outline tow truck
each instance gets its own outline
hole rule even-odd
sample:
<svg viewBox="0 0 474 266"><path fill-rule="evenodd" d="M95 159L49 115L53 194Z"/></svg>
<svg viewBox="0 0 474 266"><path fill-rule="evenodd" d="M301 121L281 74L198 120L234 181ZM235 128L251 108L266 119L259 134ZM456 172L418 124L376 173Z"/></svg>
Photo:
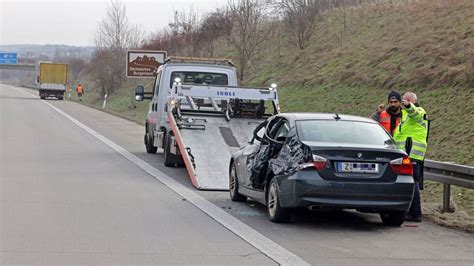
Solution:
<svg viewBox="0 0 474 266"><path fill-rule="evenodd" d="M143 86L138 86L135 90L135 101L151 100L145 124L144 144L148 153L156 153L160 150L164 155L164 165L170 167L185 166L194 187L200 190L229 190L229 184L228 176L229 170L228 161L234 151L247 144L253 138L253 130L265 119L279 112L279 102L275 83L268 87L242 87L237 85L237 72L231 61L227 59L197 58L182 57L170 57L158 69L152 92L145 92Z"/></svg>

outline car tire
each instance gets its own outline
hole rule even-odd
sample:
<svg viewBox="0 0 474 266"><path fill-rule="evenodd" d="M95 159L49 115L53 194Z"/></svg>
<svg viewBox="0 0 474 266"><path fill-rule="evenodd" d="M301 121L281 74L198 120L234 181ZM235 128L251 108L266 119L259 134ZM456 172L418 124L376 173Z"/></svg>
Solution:
<svg viewBox="0 0 474 266"><path fill-rule="evenodd" d="M406 215L407 212L403 211L387 211L389 212L384 212L380 213L380 216L382 221L384 225L397 227L402 225L405 219Z"/></svg>
<svg viewBox="0 0 474 266"><path fill-rule="evenodd" d="M270 221L277 223L284 223L289 221L291 217L290 209L286 208L282 208L280 205L280 199L277 187L276 179L277 178L273 177L268 185L266 198L267 204L267 214Z"/></svg>
<svg viewBox="0 0 474 266"><path fill-rule="evenodd" d="M235 202L245 202L247 199L247 197L240 194L239 191L239 184L236 169L235 164L233 161L231 164L231 168L229 172L229 191L231 200Z"/></svg>
<svg viewBox="0 0 474 266"><path fill-rule="evenodd" d="M151 138L150 137L148 132L147 132L144 137L145 139L145 145L147 153L154 154L157 152L157 147L153 146L153 139Z"/></svg>

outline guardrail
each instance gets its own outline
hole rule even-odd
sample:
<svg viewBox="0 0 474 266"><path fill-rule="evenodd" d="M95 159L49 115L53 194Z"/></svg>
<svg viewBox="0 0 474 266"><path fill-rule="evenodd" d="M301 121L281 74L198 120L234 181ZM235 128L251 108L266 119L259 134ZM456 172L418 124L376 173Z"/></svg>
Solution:
<svg viewBox="0 0 474 266"><path fill-rule="evenodd" d="M424 165L424 179L433 181L443 183L443 202L442 211L447 212L451 210L450 205L450 197L451 193L450 189L451 185L472 189L474 189L474 167L462 165L446 162L442 162L429 160L425 160Z"/></svg>
<svg viewBox="0 0 474 266"><path fill-rule="evenodd" d="M31 71L35 71L35 65L31 65L17 64L0 64L0 69L16 70Z"/></svg>

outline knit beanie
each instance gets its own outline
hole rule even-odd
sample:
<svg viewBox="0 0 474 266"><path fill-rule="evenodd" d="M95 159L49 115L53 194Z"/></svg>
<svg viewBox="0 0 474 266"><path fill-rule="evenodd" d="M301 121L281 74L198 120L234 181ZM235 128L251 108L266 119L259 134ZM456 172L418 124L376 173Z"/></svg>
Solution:
<svg viewBox="0 0 474 266"><path fill-rule="evenodd" d="M399 92L392 90L388 95L388 101L392 100L390 99L395 99L399 101L400 103L401 101L401 96Z"/></svg>

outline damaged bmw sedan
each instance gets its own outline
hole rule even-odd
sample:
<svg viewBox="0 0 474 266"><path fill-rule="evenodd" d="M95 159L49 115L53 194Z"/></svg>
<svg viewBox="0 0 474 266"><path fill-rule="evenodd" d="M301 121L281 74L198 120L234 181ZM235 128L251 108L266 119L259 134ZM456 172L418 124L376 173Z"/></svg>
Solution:
<svg viewBox="0 0 474 266"><path fill-rule="evenodd" d="M353 209L363 212L379 213L383 223L392 226L400 226L403 222L413 196L414 186L412 163L405 152L397 149L391 136L376 122L368 118L346 115L314 113L289 113L274 115L262 123L255 129L253 138L250 143L233 154L229 167L229 180L230 196L233 201L244 201L249 197L266 205L269 219L274 222L285 222L290 219L292 208L308 208L312 210L328 208L333 209Z"/></svg>

